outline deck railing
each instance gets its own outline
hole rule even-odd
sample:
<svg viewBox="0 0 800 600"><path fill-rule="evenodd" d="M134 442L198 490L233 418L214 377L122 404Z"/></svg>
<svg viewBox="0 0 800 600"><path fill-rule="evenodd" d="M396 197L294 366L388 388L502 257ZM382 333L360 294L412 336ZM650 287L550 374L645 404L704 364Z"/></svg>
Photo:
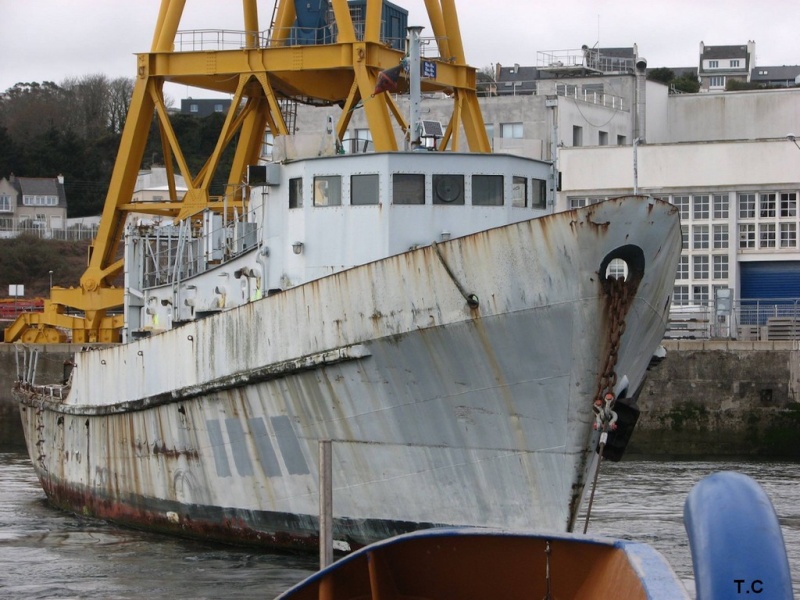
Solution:
<svg viewBox="0 0 800 600"><path fill-rule="evenodd" d="M746 341L800 341L800 298L756 298L734 301L729 308L721 308L713 302L673 306L670 312L670 321L665 337L671 339L732 339Z"/></svg>

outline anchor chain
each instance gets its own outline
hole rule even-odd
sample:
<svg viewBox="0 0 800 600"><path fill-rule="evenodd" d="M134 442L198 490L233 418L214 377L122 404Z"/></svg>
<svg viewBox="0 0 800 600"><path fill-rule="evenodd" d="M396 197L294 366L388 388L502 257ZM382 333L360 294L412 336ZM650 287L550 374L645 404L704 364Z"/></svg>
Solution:
<svg viewBox="0 0 800 600"><path fill-rule="evenodd" d="M626 327L625 317L629 302L629 287L623 278L608 277L607 282L607 291L609 298L610 332L609 351L599 380L596 394L593 403L593 410L595 414L595 421L593 428L601 432L598 450L599 455L597 467L595 471L584 527L584 534L587 530L604 450L608 437L608 432L616 429L617 413L613 410L616 399L614 391L617 381L616 365L618 358L620 343Z"/></svg>

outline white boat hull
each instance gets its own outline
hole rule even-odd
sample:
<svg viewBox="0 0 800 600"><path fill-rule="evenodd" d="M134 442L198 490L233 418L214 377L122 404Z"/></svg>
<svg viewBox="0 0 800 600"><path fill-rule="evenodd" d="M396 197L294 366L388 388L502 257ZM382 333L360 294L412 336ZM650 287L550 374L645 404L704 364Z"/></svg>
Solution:
<svg viewBox="0 0 800 600"><path fill-rule="evenodd" d="M628 198L493 229L357 267L135 342L77 354L69 393L61 400L47 387L18 389L29 450L41 482L52 502L65 508L142 527L224 540L286 547L316 544L319 511L317 442L332 439L334 538L358 545L434 524L569 530L574 523L597 443L592 406L610 345L609 303L598 273L605 258L617 254L643 262L642 277L628 311L615 372L628 380L628 396L641 386L650 357L663 337L680 243L679 220L673 206L652 199Z"/></svg>

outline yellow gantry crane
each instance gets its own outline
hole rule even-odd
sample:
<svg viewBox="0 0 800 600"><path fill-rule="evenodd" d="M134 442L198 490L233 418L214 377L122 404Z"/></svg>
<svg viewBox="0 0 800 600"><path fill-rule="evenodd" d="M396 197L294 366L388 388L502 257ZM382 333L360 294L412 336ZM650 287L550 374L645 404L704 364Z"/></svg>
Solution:
<svg viewBox="0 0 800 600"><path fill-rule="evenodd" d="M186 0L162 0L150 52L138 55L134 89L97 236L92 245L88 265L77 288L54 288L41 313L23 313L4 333L5 342L49 343L66 341L68 331L74 343L119 342L122 325L123 290L110 284L123 270L123 260L117 258L128 213L133 212L184 220L209 209L221 212L233 204L233 198L211 197L208 191L224 150L236 140L233 162L227 179L231 197L243 183L247 166L258 162L266 129L276 136L291 134L281 108L283 99L343 107L335 131L339 140L344 138L353 111L361 102L377 152L398 150L394 124L408 135L409 125L390 94L374 94L380 73L399 65L405 54L381 38L383 0L366 0L363 27L355 27L348 0L315 0L328 19L324 39L297 41L298 4L308 6L308 0L276 0L269 28L261 33L256 0L243 0L243 27L241 48L181 51L178 29ZM476 96L476 70L466 64L454 0L424 0L439 52L435 79L424 79L423 91L446 91L453 98L453 111L438 150L459 150L459 134L462 129L470 151L487 152L491 151ZM198 173L191 173L171 125L162 90L166 81L232 95L232 101L216 146ZM169 184L169 200L164 202L132 203L132 197L154 115L158 123ZM187 183L189 189L179 197L174 181L176 167Z"/></svg>

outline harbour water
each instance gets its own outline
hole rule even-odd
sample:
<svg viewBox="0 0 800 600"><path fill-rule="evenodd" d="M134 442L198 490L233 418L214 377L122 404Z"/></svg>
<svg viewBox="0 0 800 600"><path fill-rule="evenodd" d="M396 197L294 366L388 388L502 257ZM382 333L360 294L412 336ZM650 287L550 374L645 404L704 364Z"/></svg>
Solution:
<svg viewBox="0 0 800 600"><path fill-rule="evenodd" d="M317 563L314 556L283 555L175 539L122 528L49 508L23 448L0 448L0 597L8 599L91 598L115 599L178 598L272 598L313 571ZM757 462L674 462L631 460L616 464L604 463L594 502L588 533L645 541L664 554L693 596L693 584L690 552L682 520L683 502L692 485L706 475L721 470L738 470L756 479L769 495L778 513L788 551L796 597L800 598L800 464Z"/></svg>

